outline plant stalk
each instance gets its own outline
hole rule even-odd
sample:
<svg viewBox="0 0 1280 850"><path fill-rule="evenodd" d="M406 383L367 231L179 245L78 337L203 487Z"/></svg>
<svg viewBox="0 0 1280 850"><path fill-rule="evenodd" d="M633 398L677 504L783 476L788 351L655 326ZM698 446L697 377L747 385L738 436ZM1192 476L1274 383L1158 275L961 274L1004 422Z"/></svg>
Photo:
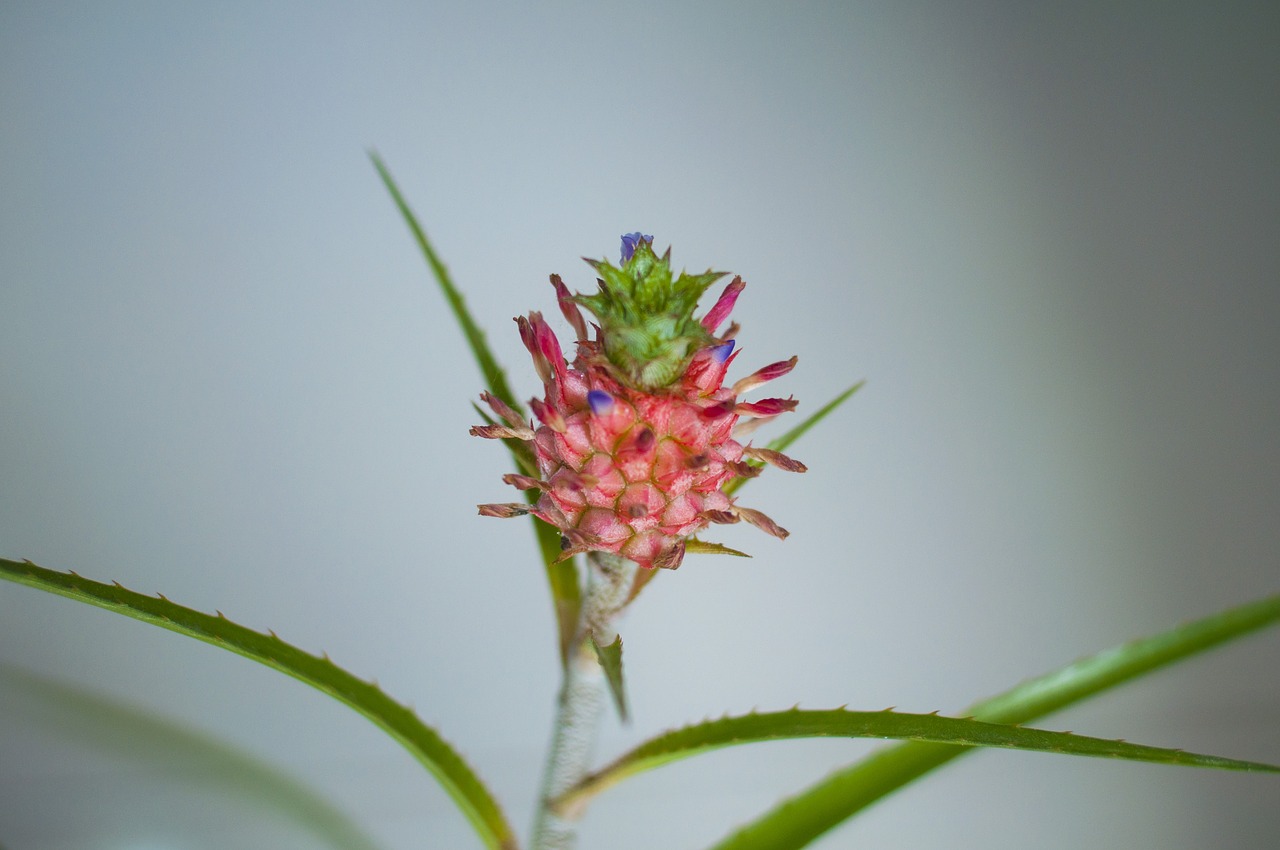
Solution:
<svg viewBox="0 0 1280 850"><path fill-rule="evenodd" d="M550 745L546 760L531 845L532 850L571 850L576 846L578 812L559 813L552 810L548 803L573 786L588 773L605 701L605 677L589 639L594 638L598 646L613 642L613 620L627 603L638 567L633 561L612 554L593 552L588 555L588 579L577 631L563 676Z"/></svg>

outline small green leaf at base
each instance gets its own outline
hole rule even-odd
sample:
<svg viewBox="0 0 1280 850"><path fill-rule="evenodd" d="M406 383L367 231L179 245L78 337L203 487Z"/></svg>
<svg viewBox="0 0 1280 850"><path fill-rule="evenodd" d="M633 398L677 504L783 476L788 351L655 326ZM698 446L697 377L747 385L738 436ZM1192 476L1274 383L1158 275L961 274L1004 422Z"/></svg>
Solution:
<svg viewBox="0 0 1280 850"><path fill-rule="evenodd" d="M622 640L619 634L613 642L605 646L601 646L592 635L590 642L593 649L604 673L620 718L625 723L629 721L629 714L626 701L624 686L622 662Z"/></svg>
<svg viewBox="0 0 1280 850"><path fill-rule="evenodd" d="M686 553L701 554L717 554L751 558L749 554L718 543L699 540L695 538L686 539Z"/></svg>
<svg viewBox="0 0 1280 850"><path fill-rule="evenodd" d="M279 639L274 633L263 634L232 622L221 614L209 615L157 597L143 595L114 584L103 584L75 574L48 570L31 563L0 559L0 578L90 604L174 631L231 651L289 675L325 693L363 714L408 750L433 775L466 816L487 846L496 850L515 850L517 840L491 793L459 755L436 731L422 722L412 710L391 699L375 684L367 682L336 666L327 656L317 657Z"/></svg>
<svg viewBox="0 0 1280 850"><path fill-rule="evenodd" d="M774 740L813 737L885 738L928 742L964 747L993 747L1231 770L1280 773L1280 766L1219 757L1058 732L927 714L909 714L892 711L804 710L796 709L781 712L759 713L704 722L667 733L647 741L586 778L555 801L554 806L580 806L585 799L631 775L715 749L740 744Z"/></svg>

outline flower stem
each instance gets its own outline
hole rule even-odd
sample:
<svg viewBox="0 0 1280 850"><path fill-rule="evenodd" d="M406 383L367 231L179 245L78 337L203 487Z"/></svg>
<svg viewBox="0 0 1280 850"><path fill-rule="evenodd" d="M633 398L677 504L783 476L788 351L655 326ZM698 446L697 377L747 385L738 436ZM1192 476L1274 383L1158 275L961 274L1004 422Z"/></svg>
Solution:
<svg viewBox="0 0 1280 850"><path fill-rule="evenodd" d="M588 639L593 637L599 646L613 641L612 621L626 604L635 579L637 564L620 556L594 552L589 555L587 587L576 634L564 672L534 827L532 850L572 850L576 843L576 814L553 812L548 803L572 786L588 772L605 700L605 677Z"/></svg>

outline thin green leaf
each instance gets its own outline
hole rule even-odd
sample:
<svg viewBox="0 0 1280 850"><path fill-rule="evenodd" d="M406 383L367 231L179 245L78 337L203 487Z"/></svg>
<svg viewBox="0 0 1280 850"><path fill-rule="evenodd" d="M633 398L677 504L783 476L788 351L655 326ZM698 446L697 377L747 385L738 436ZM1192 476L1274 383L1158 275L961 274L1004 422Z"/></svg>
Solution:
<svg viewBox="0 0 1280 850"><path fill-rule="evenodd" d="M1221 769L1280 773L1280 766L1231 759L1058 732L927 714L911 714L892 711L794 710L723 718L689 726L650 739L586 778L555 801L555 806L576 807L593 795L631 775L722 747L763 741L815 737L884 738L931 742L968 747L992 747Z"/></svg>
<svg viewBox="0 0 1280 850"><path fill-rule="evenodd" d="M138 768L153 770L179 764L200 790L246 802L253 810L286 820L307 833L321 846L339 850L378 850L378 844L353 820L298 777L220 739L188 728L162 716L90 690L0 661L0 713L8 727L28 726L62 741L82 742L96 752L107 752Z"/></svg>
<svg viewBox="0 0 1280 850"><path fill-rule="evenodd" d="M370 158L395 203L413 234L462 330L474 357L482 371L488 390L524 417L524 410L507 383L504 371L498 364L487 344L484 333L475 322L467 308L463 296L457 288L380 156L371 150ZM558 642L562 664L567 664L581 603L581 592L575 558L557 562L561 555L560 538L553 528L531 517L545 568L557 621ZM531 475L530 459L515 440L505 440L519 469ZM537 500L536 494L527 491L525 499L531 503Z"/></svg>
<svg viewBox="0 0 1280 850"><path fill-rule="evenodd" d="M489 391L524 417L524 409L508 386L504 371L498 364L487 344L484 333L475 322L467 308L462 294L453 283L447 269L439 258L420 224L379 155L371 151L369 155L373 164L414 236L463 332L474 357L482 372ZM567 664L573 639L576 633L578 613L581 605L581 591L575 559L557 562L561 555L559 534L551 527L531 516L546 573L557 621L557 636L562 665ZM515 440L504 440L512 454L518 468L533 476L532 461L522 444ZM538 498L534 492L525 492L526 500L532 503Z"/></svg>
<svg viewBox="0 0 1280 850"><path fill-rule="evenodd" d="M965 712L980 720L1010 724L1025 723L1173 663L1280 622L1280 594L1228 610L1088 657L1025 683L975 705ZM853 815L915 779L970 750L939 744L908 742L885 749L825 779L761 816L714 846L713 850L793 850L804 846Z"/></svg>
<svg viewBox="0 0 1280 850"><path fill-rule="evenodd" d="M577 626L582 603L580 577L576 557L558 561L563 554L560 532L554 527L534 517L533 524L554 606L557 622L558 647L562 666L568 665L577 632ZM532 493L526 493L527 500L531 503L537 500Z"/></svg>
<svg viewBox="0 0 1280 850"><path fill-rule="evenodd" d="M389 698L377 685L362 680L335 665L327 656L317 657L279 639L274 633L263 634L232 622L220 613L214 616L181 606L162 597L145 596L114 584L103 584L74 574L48 570L31 563L0 559L0 578L90 604L192 637L241 655L296 678L355 709L392 736L433 774L472 824L486 845L497 850L513 850L518 846L514 835L492 795L458 753L409 709Z"/></svg>
<svg viewBox="0 0 1280 850"><path fill-rule="evenodd" d="M403 196L385 164L377 153L370 151L370 158L395 203L413 234L445 297L465 337L473 355L482 372L488 389L518 412L523 413L523 409L508 386L504 372L497 362L487 344L484 333L475 322L466 306L464 297L453 283L447 269L436 253L422 227Z"/></svg>
<svg viewBox="0 0 1280 850"><path fill-rule="evenodd" d="M611 644L602 647L591 635L590 642L598 661L603 671L620 718L623 722L627 722L629 718L623 679L622 652L622 640L619 634Z"/></svg>
<svg viewBox="0 0 1280 850"><path fill-rule="evenodd" d="M865 385L865 381L859 381L841 393L828 403L782 435L768 443L767 448L779 452L783 451L840 406ZM723 488L725 493L731 495L751 479L739 477L732 480ZM763 463L752 461L751 466L764 467Z"/></svg>

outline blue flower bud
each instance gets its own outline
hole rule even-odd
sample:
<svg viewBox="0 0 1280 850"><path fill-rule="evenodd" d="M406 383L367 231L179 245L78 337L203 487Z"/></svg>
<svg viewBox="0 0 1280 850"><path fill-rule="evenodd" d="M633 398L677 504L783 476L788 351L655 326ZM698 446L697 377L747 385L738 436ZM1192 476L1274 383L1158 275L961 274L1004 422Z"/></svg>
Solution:
<svg viewBox="0 0 1280 850"><path fill-rule="evenodd" d="M592 390L588 393L587 400L589 405L593 413L598 416L607 414L612 410L614 403L613 397L607 392L600 390Z"/></svg>
<svg viewBox="0 0 1280 850"><path fill-rule="evenodd" d="M654 237L651 235L645 235L638 231L631 233L622 235L621 240L621 263L624 265L629 262L634 254L635 248L641 240L648 243L652 243Z"/></svg>
<svg viewBox="0 0 1280 850"><path fill-rule="evenodd" d="M732 339L724 343L711 348L711 354L717 363L724 363L733 352L736 343Z"/></svg>

